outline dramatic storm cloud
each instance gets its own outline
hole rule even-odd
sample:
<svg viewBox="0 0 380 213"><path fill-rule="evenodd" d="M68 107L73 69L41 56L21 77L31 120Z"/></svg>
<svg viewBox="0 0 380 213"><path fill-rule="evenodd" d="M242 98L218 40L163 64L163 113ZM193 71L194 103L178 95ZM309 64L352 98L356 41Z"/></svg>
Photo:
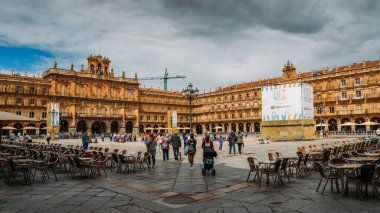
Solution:
<svg viewBox="0 0 380 213"><path fill-rule="evenodd" d="M0 0L0 70L4 71L14 69L30 73L42 72L52 66L54 60L58 61L58 67L68 68L73 61L77 70L81 64L86 64L86 56L99 53L111 59L113 67L119 75L124 70L130 76L137 72L140 77L163 75L166 66L172 75L187 75L187 80L169 80L169 88L181 89L189 82L207 91L216 87L273 77L280 75L282 66L289 58L301 72L375 59L380 56L380 30L378 22L380 15L380 1L371 0L343 1L267 0L239 0L175 0L111 1L89 0L42 1L36 0L12 1ZM142 81L141 85L163 87L159 81ZM33 52L26 57L24 51Z"/></svg>

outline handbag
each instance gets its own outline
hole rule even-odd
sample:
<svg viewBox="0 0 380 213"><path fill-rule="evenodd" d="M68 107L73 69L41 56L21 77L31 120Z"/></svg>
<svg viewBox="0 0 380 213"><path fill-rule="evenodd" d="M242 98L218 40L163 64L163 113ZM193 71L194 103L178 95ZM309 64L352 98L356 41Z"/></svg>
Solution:
<svg viewBox="0 0 380 213"><path fill-rule="evenodd" d="M188 146L186 146L184 150L184 155L187 155L188 153Z"/></svg>

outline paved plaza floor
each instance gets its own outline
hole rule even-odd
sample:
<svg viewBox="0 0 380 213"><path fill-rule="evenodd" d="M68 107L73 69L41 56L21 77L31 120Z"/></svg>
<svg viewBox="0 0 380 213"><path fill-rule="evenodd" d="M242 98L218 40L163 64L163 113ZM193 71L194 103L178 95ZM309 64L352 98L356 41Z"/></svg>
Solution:
<svg viewBox="0 0 380 213"><path fill-rule="evenodd" d="M380 212L380 201L373 198L370 189L369 197L362 201L356 196L354 185L350 186L348 197L336 192L331 192L329 186L323 196L315 190L319 181L319 174L313 171L311 176L304 178L291 178L291 182L279 187L272 184L258 186L252 183L246 183L248 172L247 156L251 156L264 160L268 151L279 151L286 155L295 155L296 147L302 145L328 143L339 139L291 143L274 143L267 145L257 145L255 138L248 138L242 155L228 155L226 143L216 160L216 177L209 174L202 176L200 167L201 157L199 150L196 157L194 169L190 170L187 160L175 161L170 153L171 160L165 162L161 160L162 154L157 155L158 160L154 170L137 173L128 173L122 174L107 170L108 175L94 178L81 178L69 179L64 172L58 175L58 181L52 180L43 183L38 179L31 185L18 184L11 186L6 185L4 181L0 181L0 212L152 212ZM144 145L140 142L121 144L106 142L95 145L106 147L126 149L131 153L145 149ZM79 140L64 140L57 143L80 144Z"/></svg>

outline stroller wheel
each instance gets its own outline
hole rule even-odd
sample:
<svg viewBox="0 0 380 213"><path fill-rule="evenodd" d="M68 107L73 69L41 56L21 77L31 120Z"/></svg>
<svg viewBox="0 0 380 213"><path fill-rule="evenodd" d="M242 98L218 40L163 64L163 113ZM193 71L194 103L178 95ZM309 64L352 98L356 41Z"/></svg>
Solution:
<svg viewBox="0 0 380 213"><path fill-rule="evenodd" d="M215 176L216 172L214 168L212 172L213 176Z"/></svg>

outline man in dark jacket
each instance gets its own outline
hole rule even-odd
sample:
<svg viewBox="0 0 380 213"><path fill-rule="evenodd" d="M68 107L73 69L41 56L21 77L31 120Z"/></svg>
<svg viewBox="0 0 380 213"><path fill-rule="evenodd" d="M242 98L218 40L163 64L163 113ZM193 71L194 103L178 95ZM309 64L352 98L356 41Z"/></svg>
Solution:
<svg viewBox="0 0 380 213"><path fill-rule="evenodd" d="M181 146L181 140L177 133L175 133L170 137L170 141L173 148L173 152L174 154L175 160L178 160L178 155L179 149Z"/></svg>
<svg viewBox="0 0 380 213"><path fill-rule="evenodd" d="M236 154L236 148L235 144L236 144L238 138L237 137L234 132L231 132L228 138L229 144L229 153L230 155L233 148L234 154L235 156Z"/></svg>

